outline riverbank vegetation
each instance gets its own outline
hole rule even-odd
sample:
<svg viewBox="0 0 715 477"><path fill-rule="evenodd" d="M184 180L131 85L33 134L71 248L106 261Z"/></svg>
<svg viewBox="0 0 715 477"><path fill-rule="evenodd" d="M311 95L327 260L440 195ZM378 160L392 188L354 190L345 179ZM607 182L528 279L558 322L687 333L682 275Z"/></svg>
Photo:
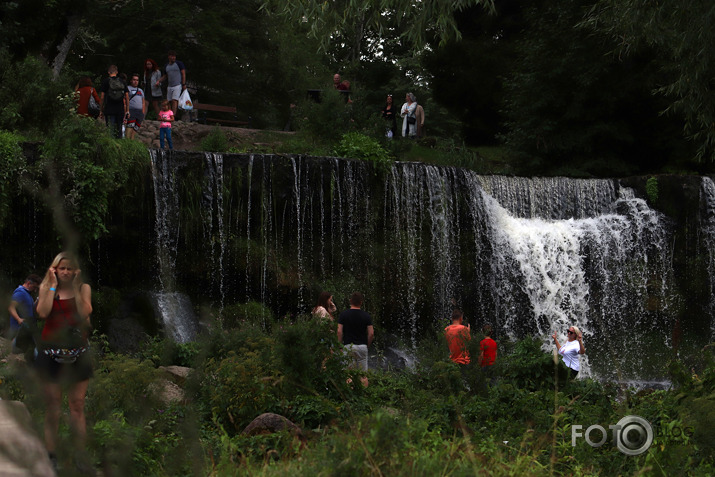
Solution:
<svg viewBox="0 0 715 477"><path fill-rule="evenodd" d="M464 375L446 356L446 347L441 336L426 337L417 347L413 368L400 369L385 364L369 373L370 387L362 388L358 374L344 368L332 325L306 316L276 320L263 314L242 315L229 330L216 323L194 343L180 344L157 339L147 341L139 351L130 355L110 352L101 336L94 336L95 376L90 383L87 404L90 453L99 467L126 475L158 476L309 475L475 475L496 476L519 475L711 475L715 467L715 434L711 424L715 415L715 369L711 347L702 350L700 361L690 370L674 359L671 365L673 389L636 391L622 386L585 379L568 382L564 368L532 338L517 342L501 339L496 382L490 386L475 368ZM0 398L23 400L32 413L37 429L41 429L43 408L34 382L21 362L1 365ZM652 425L653 441L641 455L626 455L615 447L611 427L629 415L641 416ZM169 402L161 398L159 365L191 366L192 370L184 385L185 399ZM283 432L248 435L241 432L255 417L264 412L278 413L300 426L303 432ZM619 443L632 450L644 445L637 434ZM587 434L591 442L605 442L592 448L582 435L592 425L602 426L607 436L596 429ZM387 354L379 343L370 354L379 359ZM65 447L72 443L67 428L61 432ZM472 339L473 349L480 339Z"/></svg>

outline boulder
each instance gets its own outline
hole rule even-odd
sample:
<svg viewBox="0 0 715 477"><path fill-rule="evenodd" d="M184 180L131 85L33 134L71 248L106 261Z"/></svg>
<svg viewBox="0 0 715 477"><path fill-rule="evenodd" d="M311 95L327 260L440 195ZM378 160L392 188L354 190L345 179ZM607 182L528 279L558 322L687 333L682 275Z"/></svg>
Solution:
<svg viewBox="0 0 715 477"><path fill-rule="evenodd" d="M242 434L249 435L268 434L287 430L295 436L301 438L303 441L303 434L302 429L286 418L280 415L272 413L263 413L253 420L242 432Z"/></svg>
<svg viewBox="0 0 715 477"><path fill-rule="evenodd" d="M46 477L55 475L54 471L44 444L33 429L31 417L23 402L0 400L0 475L7 477L21 476L25 477L30 476Z"/></svg>
<svg viewBox="0 0 715 477"><path fill-rule="evenodd" d="M163 371L167 378L174 383L180 386L184 385L188 376L192 369L188 367L178 366L173 365L171 366L160 366L159 370Z"/></svg>
<svg viewBox="0 0 715 477"><path fill-rule="evenodd" d="M151 388L155 396L165 405L169 405L173 403L179 403L186 402L186 398L184 390L176 384L166 379L161 379L151 385Z"/></svg>

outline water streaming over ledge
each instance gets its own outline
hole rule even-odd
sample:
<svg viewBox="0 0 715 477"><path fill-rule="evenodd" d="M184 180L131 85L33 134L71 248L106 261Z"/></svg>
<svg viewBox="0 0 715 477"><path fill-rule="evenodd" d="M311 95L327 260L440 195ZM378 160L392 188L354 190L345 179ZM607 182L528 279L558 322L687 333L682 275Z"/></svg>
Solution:
<svg viewBox="0 0 715 477"><path fill-rule="evenodd" d="M560 178L516 178L478 175L462 169L398 162L386 176L377 179L367 163L333 158L205 154L203 166L186 160L174 167L203 170L203 180L194 172L185 173L179 184L165 162L157 160L154 169L159 259L181 276L189 263L201 269L200 278L184 279L185 289L202 291L200 296L218 308L248 299L261 302L279 314L308 312L320 287L345 295L354 289L369 291L367 307L380 319L380 325L398 334L408 346L415 346L422 337L440 333L453 307L464 308L472 325L493 324L500 339L538 335L548 350L552 332L562 340L570 323L583 329L588 350L586 369L603 376L659 377L669 356L677 309L674 294L672 222L616 180L583 180ZM712 199L711 210L715 211L715 186L703 184L703 196ZM200 204L181 213L171 211L181 200ZM715 225L703 229L711 238L704 243L715 244ZM191 223L189 213L202 216L200 221ZM344 295L335 298L344 307Z"/></svg>

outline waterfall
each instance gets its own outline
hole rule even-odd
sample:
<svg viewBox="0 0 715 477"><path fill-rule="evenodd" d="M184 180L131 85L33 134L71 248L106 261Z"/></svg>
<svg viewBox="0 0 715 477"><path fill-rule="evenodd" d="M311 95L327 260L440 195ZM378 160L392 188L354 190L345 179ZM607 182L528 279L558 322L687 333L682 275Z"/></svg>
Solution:
<svg viewBox="0 0 715 477"><path fill-rule="evenodd" d="M224 273L224 259L226 244L224 221L224 188L223 155L218 153L207 153L205 155L206 166L205 171L203 200L201 209L204 217L204 243L207 248L207 254L211 261L210 285L213 289L218 290L219 302L218 306L220 315L224 305L224 286L225 282Z"/></svg>
<svg viewBox="0 0 715 477"><path fill-rule="evenodd" d="M401 331L414 344L426 311L430 309L437 331L447 323L450 310L456 306L480 310L471 319L474 324L492 323L502 336L514 338L533 333L542 338L545 350L553 348L551 336L554 332L563 343L569 325L580 326L592 355L601 354L612 357L607 367L601 359L598 373L620 373L623 377L657 372L651 361L664 362L670 345L668 330L675 318L669 298L672 279L669 221L648 207L645 201L634 196L633 191L610 180L532 179L479 176L469 171L418 164L396 164L387 180L384 218L394 239L394 245L386 244L391 267L403 271L394 285L402 301ZM644 339L633 337L628 328L637 329ZM591 371L585 360L585 374Z"/></svg>
<svg viewBox="0 0 715 477"><path fill-rule="evenodd" d="M150 150L152 166L152 178L154 190L155 218L155 240L159 282L162 290L173 290L175 284L174 280L177 254L177 245L179 233L179 196L176 192L177 185L176 176L177 171L170 163L166 152L162 150Z"/></svg>
<svg viewBox="0 0 715 477"><path fill-rule="evenodd" d="M175 291L176 281L176 266L180 228L179 213L179 196L176 192L177 186L176 174L177 170L169 159L169 154L162 150L150 150L152 169L152 179L154 190L155 218L155 241L160 291L150 294L156 315L160 318L168 335L177 342L181 343L191 341L198 330L190 299L185 295Z"/></svg>
<svg viewBox="0 0 715 477"><path fill-rule="evenodd" d="M497 266L491 269L502 271L517 263L521 282L520 287L528 298L531 312L527 320L533 322L529 328L543 338L545 349L551 348L550 335L556 332L561 343L566 338L565 331L571 325L578 325L587 344L590 339L594 351L612 356L611 372L632 376L635 369L640 376L649 366L655 352L664 359L669 346L668 328L674 321L666 298L672 277L669 268L668 227L661 215L648 208L643 200L635 198L631 190L620 188L617 199L610 206L610 212L590 218L553 220L514 217L491 197L485 197L493 223L492 231ZM507 318L499 324L504 332L511 335L524 325L524 316L503 314ZM657 314L649 308L648 297L661 298ZM644 360L636 353L624 353L625 349L651 351ZM502 302L510 300L509 294L504 294ZM503 293L498 285L492 293ZM634 334L628 330L640 330Z"/></svg>
<svg viewBox="0 0 715 477"><path fill-rule="evenodd" d="M198 296L218 308L251 300L260 301L280 316L307 312L321 286L334 293L341 307L351 291L362 290L378 325L414 348L422 337L441 335L455 306L463 309L474 333L487 322L495 328L497 341L537 334L543 341L545 350L551 350L553 332L563 341L567 327L575 324L583 330L588 359L583 360L585 375L655 378L663 377L663 365L669 358L670 334L677 312L673 267L673 234L670 221L618 180L482 176L464 169L398 162L378 181L367 162L302 156L224 156L203 154L203 183L197 184L193 173L180 186L160 158L156 156L157 243L157 251L165 277L174 277L177 258L185 262L192 253L200 271L187 274L188 288L206 285ZM187 212L188 225L178 222L178 192L183 189L195 204L197 192L201 194L199 213ZM703 197L715 197L715 187L704 188ZM179 168L197 169L196 161L188 161ZM715 245L715 225L709 235Z"/></svg>
<svg viewBox="0 0 715 477"><path fill-rule="evenodd" d="M708 177L703 177L700 191L702 215L701 224L702 242L704 246L707 259L707 266L709 282L709 297L708 310L710 318L710 333L711 339L715 339L715 320L713 317L715 314L715 183Z"/></svg>
<svg viewBox="0 0 715 477"><path fill-rule="evenodd" d="M163 318L163 322L165 330L168 336L178 343L186 343L192 341L198 332L198 328L195 317L192 310L192 304L188 296L184 294L176 292L160 292L152 294L152 303L156 314Z"/></svg>

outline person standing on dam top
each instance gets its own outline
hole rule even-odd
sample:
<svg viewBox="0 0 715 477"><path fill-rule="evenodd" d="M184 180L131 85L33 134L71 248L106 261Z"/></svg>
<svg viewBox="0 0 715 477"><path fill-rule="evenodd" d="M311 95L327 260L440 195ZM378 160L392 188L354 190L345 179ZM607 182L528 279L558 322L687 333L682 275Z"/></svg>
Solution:
<svg viewBox="0 0 715 477"><path fill-rule="evenodd" d="M177 55L173 49L168 52L168 62L165 67L165 74L154 84L157 86L166 79L168 78L167 99L170 103L174 118L177 115L179 99L183 90L186 89L186 71L184 63L176 59Z"/></svg>

